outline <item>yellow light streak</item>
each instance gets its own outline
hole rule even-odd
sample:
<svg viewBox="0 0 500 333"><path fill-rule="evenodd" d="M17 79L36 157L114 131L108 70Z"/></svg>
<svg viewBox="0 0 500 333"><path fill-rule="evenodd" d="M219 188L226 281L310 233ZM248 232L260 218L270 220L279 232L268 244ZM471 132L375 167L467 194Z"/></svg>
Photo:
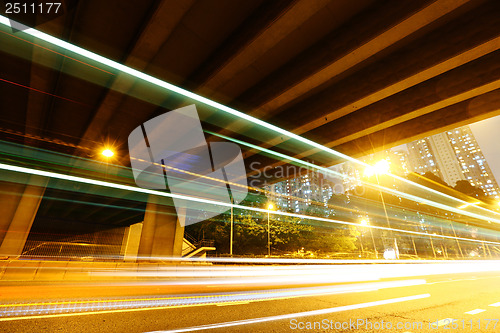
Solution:
<svg viewBox="0 0 500 333"><path fill-rule="evenodd" d="M75 176L61 174L52 172L0 163L0 169L52 178L66 180L74 182L82 183L135 192L155 195L163 197L177 198L192 201L222 206L230 208L231 207L246 210L268 213L269 210L257 207L245 206L224 202L215 201L201 198L175 194L125 185ZM273 214L311 220L322 221L332 223L356 226L359 224L357 223L330 219L293 213L277 211ZM368 225L369 228L384 230L389 230L409 234L431 236L427 233L372 225ZM473 242L493 244L500 245L500 242L485 241L481 240L441 235L434 235L434 237L456 240L455 239ZM500 220L493 220L497 223L500 223ZM477 214L469 213L475 216Z"/></svg>
<svg viewBox="0 0 500 333"><path fill-rule="evenodd" d="M254 302L289 299L314 296L354 292L361 292L374 291L384 289L422 285L427 281L420 279L415 280L409 280L393 281L355 285L349 285L321 288L310 288L311 293L263 298L259 298L242 301L219 301L203 303L178 305L137 308L102 310L71 313L67 313L10 317L0 318L0 322L5 321L36 319L71 316L99 314L122 312L128 312L150 310L168 309L198 306L207 306L211 305L224 306L242 304L248 304ZM247 293L216 295L203 295L183 297L149 298L137 299L138 298L128 299L122 299L91 301L75 301L34 303L12 304L4 304L3 307L23 307L53 305L82 304L95 303L133 302L141 300L148 301L178 299L194 299L220 297L230 297L253 296L265 295L271 293L271 290L258 293Z"/></svg>
<svg viewBox="0 0 500 333"><path fill-rule="evenodd" d="M458 209L463 209L467 207L472 206L478 205L481 203L479 202L476 202L472 203L467 203L458 207Z"/></svg>

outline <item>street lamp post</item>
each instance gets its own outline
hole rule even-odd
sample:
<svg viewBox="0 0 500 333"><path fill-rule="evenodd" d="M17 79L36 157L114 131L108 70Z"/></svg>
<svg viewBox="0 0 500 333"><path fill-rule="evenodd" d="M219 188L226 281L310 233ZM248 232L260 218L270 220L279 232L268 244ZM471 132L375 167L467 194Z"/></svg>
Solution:
<svg viewBox="0 0 500 333"><path fill-rule="evenodd" d="M361 256L363 257L365 256L363 244L363 233L361 230L360 248L361 246Z"/></svg>
<svg viewBox="0 0 500 333"><path fill-rule="evenodd" d="M378 252L376 246L376 245L373 234L372 228L367 226L369 225L369 223L368 219L362 219L360 222L361 225L369 228L369 229L371 236L372 241L375 253L376 259L378 259Z"/></svg>
<svg viewBox="0 0 500 333"><path fill-rule="evenodd" d="M231 204L231 210L230 208L231 213L231 217L230 234L230 256L234 255L233 254L233 226L234 222L233 211L233 207Z"/></svg>
<svg viewBox="0 0 500 333"><path fill-rule="evenodd" d="M268 222L267 229L267 243L268 255L269 257L271 252L270 249L270 212L274 207L272 203L269 203L267 207L268 210L267 211L268 218L267 221Z"/></svg>
<svg viewBox="0 0 500 333"><path fill-rule="evenodd" d="M379 190L382 204L387 222L388 228L391 229L391 233L393 237L394 241L395 248L397 248L397 240L392 229L385 202L383 193L380 187L379 175L385 175L390 173L390 166L387 160L383 159L378 162L374 165L366 168L364 174L365 176L370 177L374 175L379 186ZM370 230L371 232L371 227ZM373 238L373 233L372 236ZM378 259L378 254L377 257Z"/></svg>

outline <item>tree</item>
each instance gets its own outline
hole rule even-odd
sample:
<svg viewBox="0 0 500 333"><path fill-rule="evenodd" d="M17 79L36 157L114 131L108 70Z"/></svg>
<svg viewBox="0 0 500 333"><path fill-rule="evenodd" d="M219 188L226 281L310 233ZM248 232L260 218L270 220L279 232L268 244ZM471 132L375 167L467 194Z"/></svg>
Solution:
<svg viewBox="0 0 500 333"><path fill-rule="evenodd" d="M464 180L461 180L457 181L455 186L454 189L469 196L474 197L481 200L485 198L485 195L483 190L479 188L472 186L468 181Z"/></svg>
<svg viewBox="0 0 500 333"><path fill-rule="evenodd" d="M428 171L422 176L428 179L444 186L450 187L450 185L448 184L442 179L440 177L429 171Z"/></svg>
<svg viewBox="0 0 500 333"><path fill-rule="evenodd" d="M314 233L314 238L310 242L307 249L314 249L314 250L328 253L337 252L351 252L357 249L356 243L360 232L353 226L336 226L332 228L324 228L321 231Z"/></svg>
<svg viewBox="0 0 500 333"><path fill-rule="evenodd" d="M333 226L329 223L315 223L313 219L309 220L302 220L296 217L283 216L271 213L269 227L271 251L274 254L295 252L303 248L308 251L335 252L349 252L356 249L357 234L355 227L345 226ZM234 226L233 253L239 255L262 255L267 253L267 214L250 214L236 211L233 216ZM230 218L227 213L196 224L185 227L187 232L199 239L203 238L213 240L218 253L229 253Z"/></svg>

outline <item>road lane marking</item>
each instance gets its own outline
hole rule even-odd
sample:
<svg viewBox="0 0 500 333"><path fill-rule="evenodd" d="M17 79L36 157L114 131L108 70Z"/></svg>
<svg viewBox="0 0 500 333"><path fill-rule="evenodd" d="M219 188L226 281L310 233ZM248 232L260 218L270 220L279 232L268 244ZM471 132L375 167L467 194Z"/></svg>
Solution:
<svg viewBox="0 0 500 333"><path fill-rule="evenodd" d="M233 302L228 302L217 304L215 305L218 306L228 306L235 305L248 304L251 302L249 301L237 301Z"/></svg>
<svg viewBox="0 0 500 333"><path fill-rule="evenodd" d="M487 279L491 279L500 277L500 276L491 276L493 277L488 276L487 277L475 278L470 278L456 279L452 279L443 281L429 282L427 283L428 285L444 283L458 282L465 281L471 281Z"/></svg>
<svg viewBox="0 0 500 333"><path fill-rule="evenodd" d="M500 307L500 302L495 303L491 304L488 306L496 307Z"/></svg>
<svg viewBox="0 0 500 333"><path fill-rule="evenodd" d="M427 298L431 296L430 294L422 294L418 295L403 297L370 302L324 309L274 316L257 318L213 324L162 331L153 331L148 333L174 333L187 332L212 329L218 328L238 326L250 324L268 322L287 319L292 319L300 317L313 316L321 315L352 310L396 303Z"/></svg>
<svg viewBox="0 0 500 333"><path fill-rule="evenodd" d="M450 318L446 318L444 319L443 319L437 322L437 327L436 327L433 322L432 324L432 328L436 329L441 326L448 325L455 319Z"/></svg>
<svg viewBox="0 0 500 333"><path fill-rule="evenodd" d="M472 310L464 313L467 314L473 315L487 311L483 309L474 309L476 310Z"/></svg>

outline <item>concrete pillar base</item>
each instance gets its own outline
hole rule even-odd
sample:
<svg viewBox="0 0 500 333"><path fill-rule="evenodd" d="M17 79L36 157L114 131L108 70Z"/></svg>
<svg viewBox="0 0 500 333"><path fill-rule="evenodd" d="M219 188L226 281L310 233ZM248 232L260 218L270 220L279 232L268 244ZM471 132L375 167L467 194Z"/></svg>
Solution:
<svg viewBox="0 0 500 333"><path fill-rule="evenodd" d="M146 209L142 230L138 252L139 260L156 260L162 257L181 257L182 253L182 246L184 234L184 229L179 222L175 208L171 199L163 197L150 196Z"/></svg>
<svg viewBox="0 0 500 333"><path fill-rule="evenodd" d="M28 176L25 184L7 183L1 185L4 189L3 194L9 196L8 200L3 201L0 207L0 224L6 232L1 239L0 252L0 256L17 257L21 255L37 212L43 196L48 180L47 178L36 176Z"/></svg>

